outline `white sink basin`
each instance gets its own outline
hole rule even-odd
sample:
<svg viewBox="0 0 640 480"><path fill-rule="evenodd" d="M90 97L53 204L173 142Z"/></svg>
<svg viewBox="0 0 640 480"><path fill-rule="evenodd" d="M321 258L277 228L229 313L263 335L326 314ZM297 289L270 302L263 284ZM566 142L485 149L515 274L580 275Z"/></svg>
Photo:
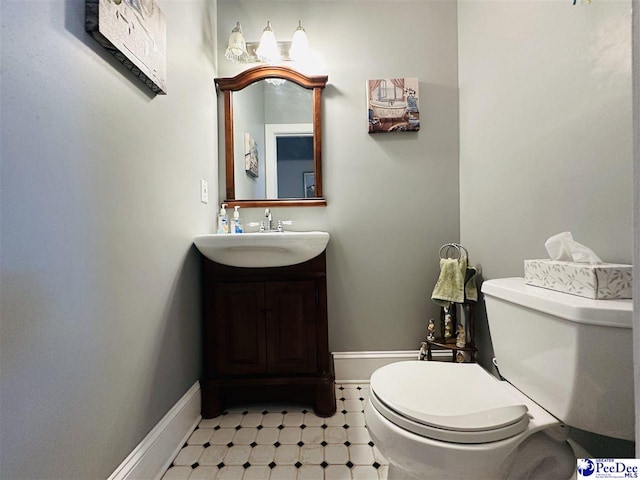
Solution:
<svg viewBox="0 0 640 480"><path fill-rule="evenodd" d="M279 232L231 234L209 234L196 236L193 241L199 251L210 260L230 266L256 268L285 266L297 264L312 259L324 251L329 240L329 233L317 231L309 232Z"/></svg>

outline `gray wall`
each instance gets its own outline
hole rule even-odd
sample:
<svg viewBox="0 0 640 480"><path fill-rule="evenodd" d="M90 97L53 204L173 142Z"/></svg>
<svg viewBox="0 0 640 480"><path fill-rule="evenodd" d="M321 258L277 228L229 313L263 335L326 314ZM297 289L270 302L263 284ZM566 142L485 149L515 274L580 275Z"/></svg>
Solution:
<svg viewBox="0 0 640 480"><path fill-rule="evenodd" d="M272 20L276 34L288 40L300 18L330 77L324 100L324 157L327 209L273 209L275 219L294 219L296 229L326 229L332 233L328 254L331 345L332 351L414 349L423 335L427 318L438 314L429 296L437 275L437 250L442 243L462 239L488 278L522 274L522 259L544 255L543 242L548 235L567 229L607 260L631 262L631 135L628 2L601 1L572 7L569 2L460 2L460 176L458 169L458 13L454 1L352 2L220 1L218 51L211 51L215 40L215 0L157 0L169 20L168 96L155 98L83 31L84 1L78 0L29 2L1 0L2 32L1 269L0 326L2 478L105 478L199 377L199 300L197 255L191 245L193 235L214 230L217 173L211 161L218 151L213 66L237 20L241 21L249 40L257 40L267 18ZM366 132L365 80L393 76L419 77L422 130L416 134L370 136ZM211 205L199 203L198 179L209 179ZM221 57L219 76L231 76L239 70ZM260 218L260 209L243 212L244 222ZM491 356L486 329L483 348L484 361Z"/></svg>
<svg viewBox="0 0 640 480"><path fill-rule="evenodd" d="M312 91L304 88L292 82L286 82L280 85L275 85L265 84L265 124L278 124L285 123L290 124L301 123L305 123L309 124L313 122L313 108Z"/></svg>
<svg viewBox="0 0 640 480"><path fill-rule="evenodd" d="M248 41L258 41L267 20L271 20L276 36L282 40L290 40L299 18L307 32L312 47L325 64L316 64L316 73L328 73L329 83L324 93L323 160L326 208L273 208L274 219L294 219L294 229L325 229L332 235L328 248L328 287L330 348L334 351L417 349L426 332L426 321L439 314L430 297L438 272L438 250L441 244L459 239L457 49L456 3L451 1L356 2L346 1L294 2L222 1L218 5L218 53L222 60L230 31L239 19ZM415 133L369 135L367 130L366 79L402 77L420 78L420 108L422 131ZM222 76L233 76L242 68L221 60L218 71ZM245 222L260 219L261 209L246 209L242 214Z"/></svg>
<svg viewBox="0 0 640 480"><path fill-rule="evenodd" d="M523 259L547 258L543 242L551 235L568 229L576 240L591 247L606 262L632 263L633 194L630 1L604 1L572 6L570 2L509 1L483 2L458 1L460 101L460 191L461 241L470 249L472 261L482 264L484 279L523 275ZM492 353L484 312L481 304L481 325L478 332L481 362L489 367ZM585 445L595 456L615 456L613 452L633 454L629 445L599 444L590 441Z"/></svg>
<svg viewBox="0 0 640 480"><path fill-rule="evenodd" d="M0 364L2 369L0 447L3 478L106 479L197 379L200 373L199 279L198 256L191 244L193 235L213 229L217 176L212 160L217 153L214 75L215 2L157 0L168 20L168 95L155 97L84 31L84 0L50 1L1 1L2 47L1 291ZM208 206L199 202L199 178L209 178L213 201Z"/></svg>
<svg viewBox="0 0 640 480"><path fill-rule="evenodd" d="M266 188L265 161L264 99L265 93L264 84L254 83L240 93L235 95L233 103L234 117L234 150L236 158L240 158L241 162L236 162L234 172L236 198L243 199L264 198ZM245 168L245 133L250 133L256 143L259 162L259 174L257 178L247 174ZM225 193L224 175L220 175L221 191ZM225 154L221 154L219 163L224 163ZM229 218L232 218L230 212L228 212ZM211 199L215 201L216 196ZM219 143L224 144L224 140ZM224 125L223 120L220 124Z"/></svg>

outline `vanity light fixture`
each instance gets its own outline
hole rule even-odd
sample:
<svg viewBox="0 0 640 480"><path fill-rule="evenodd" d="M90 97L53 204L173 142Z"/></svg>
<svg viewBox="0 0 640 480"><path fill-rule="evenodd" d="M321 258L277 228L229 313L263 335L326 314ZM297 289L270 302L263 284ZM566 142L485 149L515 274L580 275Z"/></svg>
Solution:
<svg viewBox="0 0 640 480"><path fill-rule="evenodd" d="M304 29L301 25L301 21L300 20L298 26L294 34L292 40L291 47L289 51L289 55L290 59L296 61L300 61L304 60L308 58L309 52L309 44L308 39L306 33Z"/></svg>
<svg viewBox="0 0 640 480"><path fill-rule="evenodd" d="M277 62L291 60L299 62L303 62L308 59L310 54L309 43L306 33L299 20L291 42L277 42L270 20L267 25L264 29L259 43L254 43L246 42L239 21L236 26L232 31L225 54L226 58L235 63L252 63L263 62L272 64Z"/></svg>
<svg viewBox="0 0 640 480"><path fill-rule="evenodd" d="M256 53L259 60L268 63L274 63L280 60L281 58L275 35L271 27L270 21L267 21L267 25L263 31L258 48L257 47Z"/></svg>
<svg viewBox="0 0 640 480"><path fill-rule="evenodd" d="M246 63L248 60L248 56L246 42L244 38L240 22L238 21L229 38L228 46L225 53L225 57L229 60L235 63Z"/></svg>

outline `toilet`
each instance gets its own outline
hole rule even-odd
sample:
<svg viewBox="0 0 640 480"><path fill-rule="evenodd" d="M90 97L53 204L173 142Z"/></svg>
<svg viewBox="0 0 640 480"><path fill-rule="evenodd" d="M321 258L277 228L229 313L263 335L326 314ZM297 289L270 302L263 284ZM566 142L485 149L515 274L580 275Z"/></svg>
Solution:
<svg viewBox="0 0 640 480"><path fill-rule="evenodd" d="M365 421L375 445L389 461L388 480L433 479L570 479L576 472L576 453L568 441L572 427L607 436L628 440L634 440L634 414L632 340L632 300L594 300L527 285L521 277L485 281L482 286L493 347L501 380L476 364L417 361L398 362L380 368L371 375L370 395L365 406Z"/></svg>

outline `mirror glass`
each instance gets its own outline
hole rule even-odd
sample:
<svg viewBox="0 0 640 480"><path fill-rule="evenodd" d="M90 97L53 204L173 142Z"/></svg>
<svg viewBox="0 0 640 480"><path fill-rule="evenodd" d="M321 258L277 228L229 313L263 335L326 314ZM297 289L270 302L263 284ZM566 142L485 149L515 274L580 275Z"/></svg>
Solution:
<svg viewBox="0 0 640 480"><path fill-rule="evenodd" d="M322 123L321 97L328 76L308 76L288 67L282 66L259 65L244 71L234 77L215 79L217 86L224 96L224 134L225 170L224 174L226 194L225 203L232 207L236 205L250 207L273 206L326 206L322 191L321 133Z"/></svg>
<svg viewBox="0 0 640 480"><path fill-rule="evenodd" d="M305 186L305 181L310 182L314 173L313 150L313 112L312 91L288 81L274 83L269 80L260 80L235 93L233 99L234 153L234 183L236 200L263 199L308 198L313 191Z"/></svg>

